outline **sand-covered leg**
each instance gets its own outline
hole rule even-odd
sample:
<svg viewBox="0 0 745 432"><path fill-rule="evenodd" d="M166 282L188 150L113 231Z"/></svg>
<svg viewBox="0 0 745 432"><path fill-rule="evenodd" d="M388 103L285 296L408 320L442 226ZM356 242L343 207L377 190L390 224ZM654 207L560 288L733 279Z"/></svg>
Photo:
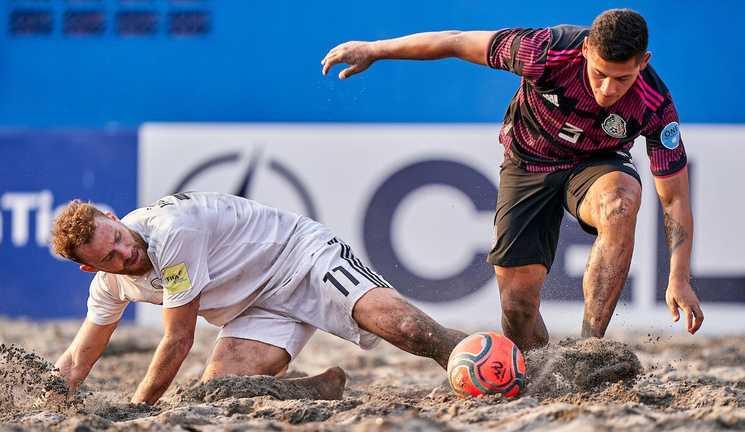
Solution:
<svg viewBox="0 0 745 432"><path fill-rule="evenodd" d="M580 213L583 220L596 228L598 232L598 236L593 245L583 279L583 288L585 303L582 331L582 337L602 337L605 333L628 275L633 251L636 219L641 199L641 187L636 179L622 172L611 172L599 178L590 189L580 208Z"/></svg>
<svg viewBox="0 0 745 432"><path fill-rule="evenodd" d="M343 369L339 367L334 367L328 369L322 373L311 377L298 378L283 380L288 386L294 386L310 395L314 396L313 399L330 400L335 400L342 399L346 381L346 375Z"/></svg>
<svg viewBox="0 0 745 432"><path fill-rule="evenodd" d="M346 379L344 371L336 366L316 376L291 379L279 379L274 377L285 372L290 362L290 355L285 349L255 340L227 337L222 337L218 341L202 377L202 382L213 385L219 383L228 390L232 388L237 392L246 391L256 395L269 394L281 399L295 399L300 398L333 400L342 398ZM238 380L225 377L258 377L254 380Z"/></svg>
<svg viewBox="0 0 745 432"><path fill-rule="evenodd" d="M274 376L284 371L290 362L290 356L285 349L255 340L230 337L223 337L218 339L217 343L212 353L202 377L202 382L220 377L231 375L241 376L266 375Z"/></svg>
<svg viewBox="0 0 745 432"><path fill-rule="evenodd" d="M377 335L394 345L403 350L416 355L432 358L445 369L447 364L450 353L460 340L466 337L465 333L443 327L426 314L408 302L397 292L393 289L380 287L371 290L358 300L353 311L353 317L362 329Z"/></svg>
<svg viewBox="0 0 745 432"><path fill-rule="evenodd" d="M264 375L244 376L223 376L202 382L183 391L178 397L179 401L189 401L212 402L229 398L249 398L261 396L271 396L276 399L282 400L297 399L322 400L338 400L342 398L346 382L346 374L340 367L333 367L315 376L291 379L281 379L271 376Z"/></svg>
<svg viewBox="0 0 745 432"><path fill-rule="evenodd" d="M548 332L539 310L540 302L540 292L543 286L547 273L547 268L540 264L531 264L522 266L509 267L495 266L495 270L500 297L502 312L502 327L504 334L516 344L520 349L525 351L543 346L548 342Z"/></svg>

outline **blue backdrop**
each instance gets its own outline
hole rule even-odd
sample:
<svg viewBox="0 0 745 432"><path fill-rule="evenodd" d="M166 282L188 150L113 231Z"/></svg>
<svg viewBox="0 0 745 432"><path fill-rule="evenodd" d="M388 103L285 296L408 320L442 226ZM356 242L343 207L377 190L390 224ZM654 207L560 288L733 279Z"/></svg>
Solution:
<svg viewBox="0 0 745 432"><path fill-rule="evenodd" d="M321 76L319 62L329 48L345 40L387 38L412 32L442 29L494 29L512 26L545 26L563 23L588 24L603 9L624 6L638 9L649 21L653 63L672 91L683 122L745 122L745 111L739 106L744 92L736 72L742 69L745 41L740 22L745 13L745 1L704 2L690 0L562 2L540 0L528 3L466 0L339 2L167 0L15 0L2 2L0 28L0 125L100 127L114 122L131 128L148 121L499 122L518 81L514 76L453 60L432 63L396 62L379 63L363 75L346 82Z"/></svg>
<svg viewBox="0 0 745 432"><path fill-rule="evenodd" d="M648 18L653 64L671 89L684 123L745 123L745 112L740 106L745 92L739 82L745 41L740 22L745 15L745 2L726 0L708 4L691 0L562 2L538 0L528 4L478 0L461 0L346 2L332 0L324 2L208 0L0 0L0 256L0 315L43 317L78 317L84 312L89 276L51 257L38 230L47 228L50 211L77 196L107 205L121 213L136 207L137 129L145 121L340 122L499 122L519 80L514 76L454 60L431 62L381 62L365 73L342 83L334 77L321 77L319 61L330 48L349 39L371 40L430 30L547 26L562 23L589 24L598 13L610 7L632 7Z"/></svg>
<svg viewBox="0 0 745 432"><path fill-rule="evenodd" d="M135 133L116 131L103 132L63 131L0 131L0 242L0 315L35 318L81 318L85 315L88 289L92 274L80 272L77 265L52 257L45 241L55 209L72 199L79 198L106 206L121 216L136 207L137 138ZM135 315L130 307L124 318L129 319Z"/></svg>

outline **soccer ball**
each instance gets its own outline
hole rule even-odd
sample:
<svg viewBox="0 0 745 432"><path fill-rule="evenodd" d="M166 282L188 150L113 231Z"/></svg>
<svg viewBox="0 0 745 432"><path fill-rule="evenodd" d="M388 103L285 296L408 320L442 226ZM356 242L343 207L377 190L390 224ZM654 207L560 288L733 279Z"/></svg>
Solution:
<svg viewBox="0 0 745 432"><path fill-rule="evenodd" d="M506 398L516 397L524 388L526 383L525 364L522 353L510 339L495 332L480 332L469 336L462 340L454 349L449 358L447 370L449 383L454 391L461 397L496 394Z"/></svg>

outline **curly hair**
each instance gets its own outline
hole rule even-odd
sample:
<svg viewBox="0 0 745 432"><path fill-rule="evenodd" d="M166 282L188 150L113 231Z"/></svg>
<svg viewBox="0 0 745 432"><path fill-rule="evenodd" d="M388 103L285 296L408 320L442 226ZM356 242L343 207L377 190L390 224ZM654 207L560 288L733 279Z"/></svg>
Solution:
<svg viewBox="0 0 745 432"><path fill-rule="evenodd" d="M91 241L95 230L95 218L100 216L105 218L105 214L89 203L85 203L77 199L68 203L60 212L54 222L51 235L52 235L51 244L55 253L63 257L82 264L82 261L76 252L78 247Z"/></svg>
<svg viewBox="0 0 745 432"><path fill-rule="evenodd" d="M630 9L611 9L600 14L593 22L589 32L588 43L597 50L601 58L607 61L624 62L634 57L639 61L647 50L648 40L648 33L646 21L640 14Z"/></svg>

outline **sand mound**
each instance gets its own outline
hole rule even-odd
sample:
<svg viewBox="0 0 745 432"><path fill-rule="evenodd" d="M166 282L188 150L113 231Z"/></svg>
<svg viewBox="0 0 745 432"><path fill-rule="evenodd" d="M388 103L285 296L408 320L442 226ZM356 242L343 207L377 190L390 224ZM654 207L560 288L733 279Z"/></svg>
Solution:
<svg viewBox="0 0 745 432"><path fill-rule="evenodd" d="M183 365L174 385L155 406L127 404L153 357L148 348L160 336L150 329L123 326L117 333L119 355L102 356L78 396L84 402L64 411L39 402L55 386L51 364L17 347L0 348L0 393L4 398L0 406L0 431L53 430L69 431L92 430L198 430L203 431L278 430L344 432L351 431L459 431L508 430L513 431L558 430L576 431L745 430L745 337L732 336L718 338L681 336L617 335L611 338L627 343L596 340L564 340L526 354L529 382L526 394L512 401L493 396L464 399L457 397L445 382L445 373L431 360L414 357L384 343L367 352L329 335L317 334L292 366L314 374L338 363L346 369L348 380L342 400L314 400L301 389L285 387L283 382L269 377L229 378L196 385L214 345L215 332L198 332L193 351ZM15 342L55 359L73 338L79 322L46 324L0 320L0 343Z"/></svg>
<svg viewBox="0 0 745 432"><path fill-rule="evenodd" d="M19 414L36 409L44 409L56 411L63 411L81 401L67 398L68 389L64 380L54 373L55 369L53 365L46 360L33 353L29 353L19 346L1 344L0 349L0 420L12 418Z"/></svg>
<svg viewBox="0 0 745 432"><path fill-rule="evenodd" d="M307 388L296 384L291 380L282 380L269 376L260 376L244 377L233 376L229 377L219 378L203 383L198 383L180 391L177 398L177 403L192 402L213 402L230 398L250 398L260 396L270 396L278 400L297 399L319 399L318 395Z"/></svg>
<svg viewBox="0 0 745 432"><path fill-rule="evenodd" d="M565 339L556 344L552 343L542 348L526 353L526 368L528 376L528 385L527 394L540 398L556 397L561 395L587 391L621 381L631 381L641 373L642 368L639 360L629 347L622 343L603 339L592 338L588 339Z"/></svg>

